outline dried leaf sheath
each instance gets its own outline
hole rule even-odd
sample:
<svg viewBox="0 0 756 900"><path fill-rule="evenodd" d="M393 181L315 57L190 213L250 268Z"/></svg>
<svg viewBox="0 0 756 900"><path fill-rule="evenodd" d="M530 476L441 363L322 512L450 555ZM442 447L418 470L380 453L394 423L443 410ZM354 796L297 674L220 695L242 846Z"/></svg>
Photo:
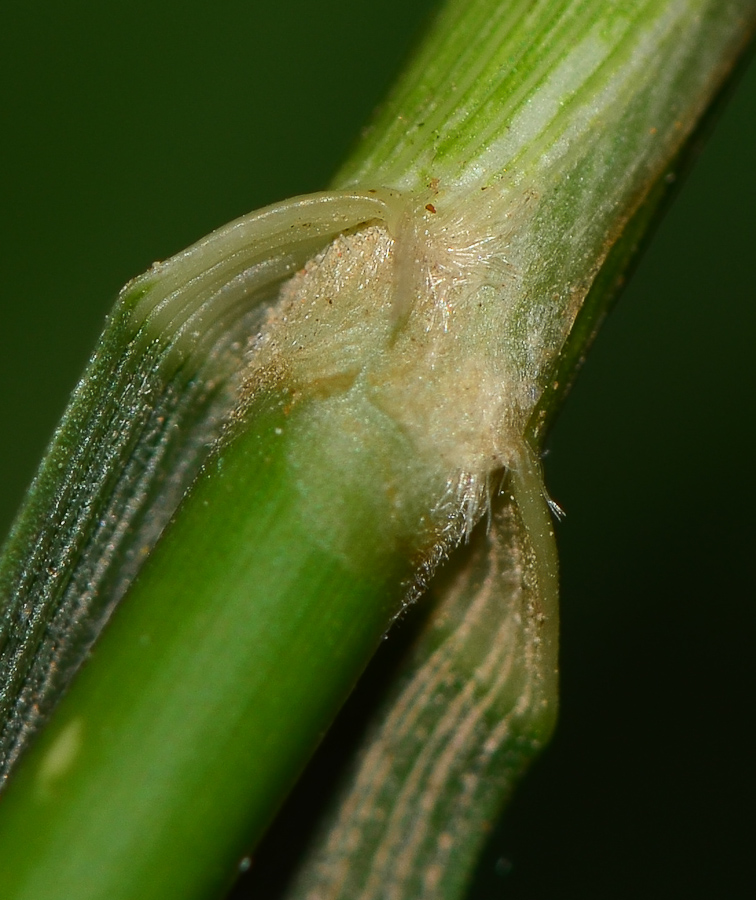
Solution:
<svg viewBox="0 0 756 900"><path fill-rule="evenodd" d="M526 464L514 474L488 529L479 528L460 568L446 581L432 615L416 645L403 675L374 719L356 765L340 797L340 806L306 860L288 900L385 900L408 897L430 900L459 896L491 824L526 765L549 737L556 713L556 657L558 625L556 556L550 519L537 466Z"/></svg>

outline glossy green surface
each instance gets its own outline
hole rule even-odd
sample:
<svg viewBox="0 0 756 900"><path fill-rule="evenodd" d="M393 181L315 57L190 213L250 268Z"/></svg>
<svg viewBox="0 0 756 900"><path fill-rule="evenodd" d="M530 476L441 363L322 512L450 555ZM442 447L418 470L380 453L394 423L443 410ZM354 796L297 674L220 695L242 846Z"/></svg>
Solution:
<svg viewBox="0 0 756 900"><path fill-rule="evenodd" d="M228 882L246 849L260 834L348 692L399 605L406 568L384 529L370 527L380 504L363 503L348 479L323 470L321 483L303 485L286 461L288 447L302 429L296 412L287 417L280 405L255 417L253 427L224 449L209 465L178 520L108 628L69 697L3 797L0 824L0 894L5 898L154 898L214 896ZM351 519L330 517L335 532L315 535L304 507L352 502L355 514ZM379 474L370 460L360 473L374 482ZM361 545L358 554L347 551L352 543Z"/></svg>

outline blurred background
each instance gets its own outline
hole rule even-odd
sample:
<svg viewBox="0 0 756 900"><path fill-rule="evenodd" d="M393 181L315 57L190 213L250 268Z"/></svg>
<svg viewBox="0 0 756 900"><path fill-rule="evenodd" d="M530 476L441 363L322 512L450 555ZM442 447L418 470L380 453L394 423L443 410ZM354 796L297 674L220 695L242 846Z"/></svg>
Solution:
<svg viewBox="0 0 756 900"><path fill-rule="evenodd" d="M479 869L476 898L730 898L755 896L754 856L753 698L756 687L756 548L753 399L756 382L754 275L756 219L756 64L747 72L599 338L548 444L547 474L550 491L568 515L558 528L563 579L562 710L556 738L523 785ZM3 149L0 182L0 531L4 534L122 283L230 219L285 196L323 188L387 88L435 5L431 0L319 0L100 2L93 0L29 3L5 0L0 45L0 117Z"/></svg>

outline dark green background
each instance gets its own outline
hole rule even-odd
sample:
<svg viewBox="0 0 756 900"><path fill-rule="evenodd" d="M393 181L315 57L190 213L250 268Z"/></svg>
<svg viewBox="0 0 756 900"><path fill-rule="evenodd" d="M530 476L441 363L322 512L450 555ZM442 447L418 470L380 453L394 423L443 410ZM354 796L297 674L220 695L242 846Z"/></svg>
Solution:
<svg viewBox="0 0 756 900"><path fill-rule="evenodd" d="M479 897L552 898L752 897L754 890L753 768L756 611L756 486L753 475L756 310L754 284L756 220L756 66L751 67L606 327L554 431L547 463L551 492L568 513L559 529L563 574L562 715L556 739L523 788L483 867ZM2 262L0 305L0 530L5 531L119 287L132 276L238 214L292 194L322 188L390 82L434 2L291 0L196 2L6 1L0 14L0 251Z"/></svg>

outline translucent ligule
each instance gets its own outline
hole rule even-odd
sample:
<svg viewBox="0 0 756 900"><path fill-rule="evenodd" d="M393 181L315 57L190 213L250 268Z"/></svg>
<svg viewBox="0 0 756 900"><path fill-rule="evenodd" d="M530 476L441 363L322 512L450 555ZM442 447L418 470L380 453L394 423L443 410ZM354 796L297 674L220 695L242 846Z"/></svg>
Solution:
<svg viewBox="0 0 756 900"><path fill-rule="evenodd" d="M396 192L374 190L325 192L294 198L230 223L166 262L158 264L124 289L126 297L135 291L140 297L133 307L134 321L141 326L145 337L165 336L173 346L172 357L176 364L188 356L202 357L211 345L215 332L249 305L250 300L295 272L337 234L369 221L393 221L399 200Z"/></svg>

